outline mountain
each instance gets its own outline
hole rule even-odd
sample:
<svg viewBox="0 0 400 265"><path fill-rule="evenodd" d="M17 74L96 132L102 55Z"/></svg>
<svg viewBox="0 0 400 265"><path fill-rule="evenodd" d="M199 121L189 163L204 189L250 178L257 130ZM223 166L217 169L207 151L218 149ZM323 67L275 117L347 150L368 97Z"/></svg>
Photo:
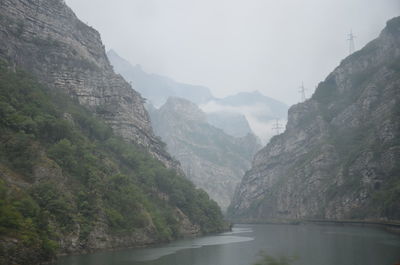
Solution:
<svg viewBox="0 0 400 265"><path fill-rule="evenodd" d="M166 167L144 150L142 146L127 142L113 133L111 128L85 108L60 91L52 91L25 72L20 71L14 72L9 65L1 61L0 66L0 112L2 116L0 125L0 264L41 264L54 258L55 254L82 253L99 249L139 246L163 242L185 236L193 236L205 233L220 231L225 226L218 206L204 191L196 189L185 177Z"/></svg>
<svg viewBox="0 0 400 265"><path fill-rule="evenodd" d="M207 121L212 125L223 130L227 134L236 137L243 137L249 134L253 134L249 124L245 116L241 114L224 111L215 112L207 113Z"/></svg>
<svg viewBox="0 0 400 265"><path fill-rule="evenodd" d="M139 92L154 105L158 107L164 104L169 97L179 97L187 99L198 104L206 102L213 98L208 88L201 86L192 85L176 82L170 78L155 74L146 73L139 65L132 66L129 62L122 58L114 51L110 50L107 55L116 72L122 75L127 80L133 83L135 89Z"/></svg>
<svg viewBox="0 0 400 265"><path fill-rule="evenodd" d="M275 134L273 128L273 127L278 119L281 123L286 123L288 106L281 102L266 96L257 91L252 92L241 92L235 95L228 96L220 99L213 99L204 104L199 105L202 110L212 117L210 120L213 124L229 133L235 135L244 133L236 130L232 131L233 124L238 121L238 118L233 119L233 116L221 115L221 113L229 113L237 115L241 115L245 117L252 131L265 143ZM224 120L226 122L219 122Z"/></svg>
<svg viewBox="0 0 400 265"><path fill-rule="evenodd" d="M343 219L378 220L400 220L400 141L400 16L389 21L379 37L371 42L362 49L346 58L324 81L320 83L311 99L291 107L285 132L272 138L265 148L257 153L252 163L252 167L245 175L235 194L228 213L232 218L242 220L324 219L345 220Z"/></svg>
<svg viewBox="0 0 400 265"><path fill-rule="evenodd" d="M126 140L141 144L151 153L169 167L179 167L162 148L162 144L157 141L153 134L148 115L143 105L144 99L119 75L115 74L107 58L99 33L79 20L72 11L61 0L36 2L20 0L16 1L4 0L1 6L0 56L10 62L13 68L19 67L37 76L42 83L47 84L53 88L62 90L90 109L103 119L120 135Z"/></svg>
<svg viewBox="0 0 400 265"><path fill-rule="evenodd" d="M221 231L225 225L220 208L204 191L198 189L181 174L181 166L166 151L162 142L154 135L143 99L120 75L115 74L107 58L98 32L79 21L62 0L1 0L0 12L0 264L41 264L51 261L57 254L82 253L102 249L141 246L168 241L184 236L193 236Z"/></svg>
<svg viewBox="0 0 400 265"><path fill-rule="evenodd" d="M239 182L241 177L250 166L250 161L255 153L260 147L257 139L254 135L250 134L240 138L236 138L226 134L220 129L213 126L208 123L206 114L199 109L197 105L185 99L177 98L169 98L165 104L159 109L151 109L150 113L155 132L158 135L166 142L168 151L180 162L188 178L198 187L202 188L220 205L222 209L226 209L230 202L236 186Z"/></svg>
<svg viewBox="0 0 400 265"><path fill-rule="evenodd" d="M274 134L273 127L277 119L286 123L287 111L288 107L284 103L263 95L259 91L249 92L242 92L234 95L219 99L214 98L208 88L200 86L179 83L169 78L155 74L146 73L139 64L134 66L126 60L121 57L114 51L110 50L107 54L110 61L114 67L115 71L123 76L126 80L130 81L139 92L153 105L157 108L164 104L169 97L177 97L186 99L199 105L203 111L207 112L209 122L216 127L233 136L244 136L248 133L255 133L263 142L267 142Z"/></svg>

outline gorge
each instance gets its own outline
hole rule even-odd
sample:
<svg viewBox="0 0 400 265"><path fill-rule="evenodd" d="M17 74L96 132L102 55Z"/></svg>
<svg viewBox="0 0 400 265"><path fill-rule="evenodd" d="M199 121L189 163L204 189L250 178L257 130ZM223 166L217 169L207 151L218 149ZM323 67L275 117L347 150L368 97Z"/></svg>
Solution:
<svg viewBox="0 0 400 265"><path fill-rule="evenodd" d="M0 0L0 265L25 265L48 264L66 265L155 264L240 265L261 264L282 257L298 265L397 264L400 260L400 241L398 236L366 225L373 225L399 231L400 219L400 16L390 19L378 37L346 58L320 83L310 98L289 108L283 103L248 87L241 91L217 99L206 86L187 84L162 75L148 73L139 65L133 66L112 50L107 53L99 32L79 19L63 0ZM284 131L275 133L272 126L276 120L287 123ZM266 87L268 77L258 75L255 79L263 79ZM150 60L163 60L152 54ZM359 223L362 227L342 225Z"/></svg>

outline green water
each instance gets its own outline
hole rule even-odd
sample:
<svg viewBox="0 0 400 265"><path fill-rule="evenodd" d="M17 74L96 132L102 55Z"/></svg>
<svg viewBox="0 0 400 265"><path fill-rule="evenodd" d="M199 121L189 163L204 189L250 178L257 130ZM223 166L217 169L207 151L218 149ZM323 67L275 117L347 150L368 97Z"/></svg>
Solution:
<svg viewBox="0 0 400 265"><path fill-rule="evenodd" d="M69 256L60 258L56 265L252 265L258 258L261 251L273 256L296 256L295 265L393 265L400 260L400 237L378 229L362 227L342 226L295 225L236 225L232 232L216 235L187 240L183 240L161 246L151 248L123 250L76 256Z"/></svg>

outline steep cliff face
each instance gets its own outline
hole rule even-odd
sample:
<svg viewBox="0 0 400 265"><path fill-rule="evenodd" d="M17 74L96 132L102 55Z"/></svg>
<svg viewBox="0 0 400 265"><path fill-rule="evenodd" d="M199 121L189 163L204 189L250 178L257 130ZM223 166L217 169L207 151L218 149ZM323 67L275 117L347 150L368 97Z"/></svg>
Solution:
<svg viewBox="0 0 400 265"><path fill-rule="evenodd" d="M169 167L179 167L163 149L159 141L154 137L146 110L143 105L144 99L119 75L115 74L107 58L99 33L79 20L72 11L62 0L1 0L0 17L0 56L18 67L31 72L43 82L51 87L65 91L83 105L89 108L102 118L120 135L125 139L142 145L155 157Z"/></svg>
<svg viewBox="0 0 400 265"><path fill-rule="evenodd" d="M153 109L150 113L154 127L155 133L158 135L166 142L168 151L177 159L179 160L188 178L191 179L196 186L202 188L220 205L222 209L226 209L231 201L234 190L244 172L250 167L250 161L253 156L260 146L257 139L254 135L250 134L244 137L236 138L226 134L221 130L207 123L207 118L205 113L203 112L193 103L184 99L176 98L169 98L166 103L159 110Z"/></svg>
<svg viewBox="0 0 400 265"><path fill-rule="evenodd" d="M400 107L400 17L390 20L378 38L359 51L346 58L318 87L311 99L291 107L285 132L273 138L255 157L252 164L252 169L247 172L236 192L229 210L230 217L238 219L305 219L310 218L333 219L400 219Z"/></svg>

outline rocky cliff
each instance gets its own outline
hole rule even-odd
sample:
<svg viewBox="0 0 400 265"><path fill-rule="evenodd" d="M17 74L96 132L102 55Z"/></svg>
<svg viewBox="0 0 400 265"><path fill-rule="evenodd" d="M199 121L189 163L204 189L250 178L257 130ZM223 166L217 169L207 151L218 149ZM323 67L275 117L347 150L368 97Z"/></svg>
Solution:
<svg viewBox="0 0 400 265"><path fill-rule="evenodd" d="M151 117L155 132L158 135L167 143L167 149L175 158L179 160L188 178L198 187L202 188L220 205L222 209L226 209L231 201L234 190L244 172L250 167L250 161L254 154L260 147L258 139L252 134L238 138L228 135L221 130L213 126L208 123L206 114L199 109L195 104L187 100L178 98L169 98L166 103L159 109L150 110Z"/></svg>
<svg viewBox="0 0 400 265"><path fill-rule="evenodd" d="M178 164L164 151L160 142L154 137L148 115L143 105L144 99L119 75L115 74L108 60L99 34L96 30L81 22L62 0L0 0L0 57L12 63L16 67L29 71L51 87L65 91L83 105L89 108L108 123L114 130L125 139L142 145L155 157L169 167L179 168Z"/></svg>
<svg viewBox="0 0 400 265"><path fill-rule="evenodd" d="M225 225L222 214L217 204L203 191L197 188L180 173L180 165L164 150L164 144L153 134L148 114L143 105L143 98L120 76L114 73L108 61L98 32L79 21L62 0L0 0L0 264L21 265L42 264L51 260L58 254L80 253L103 249L140 246L168 241L184 236L193 236L221 231Z"/></svg>
<svg viewBox="0 0 400 265"><path fill-rule="evenodd" d="M387 25L378 38L348 57L319 85L311 99L291 107L285 132L273 138L254 158L251 169L245 175L235 194L229 213L231 217L240 220L291 219L370 219L389 220L400 219L400 87L400 16L387 22Z"/></svg>

